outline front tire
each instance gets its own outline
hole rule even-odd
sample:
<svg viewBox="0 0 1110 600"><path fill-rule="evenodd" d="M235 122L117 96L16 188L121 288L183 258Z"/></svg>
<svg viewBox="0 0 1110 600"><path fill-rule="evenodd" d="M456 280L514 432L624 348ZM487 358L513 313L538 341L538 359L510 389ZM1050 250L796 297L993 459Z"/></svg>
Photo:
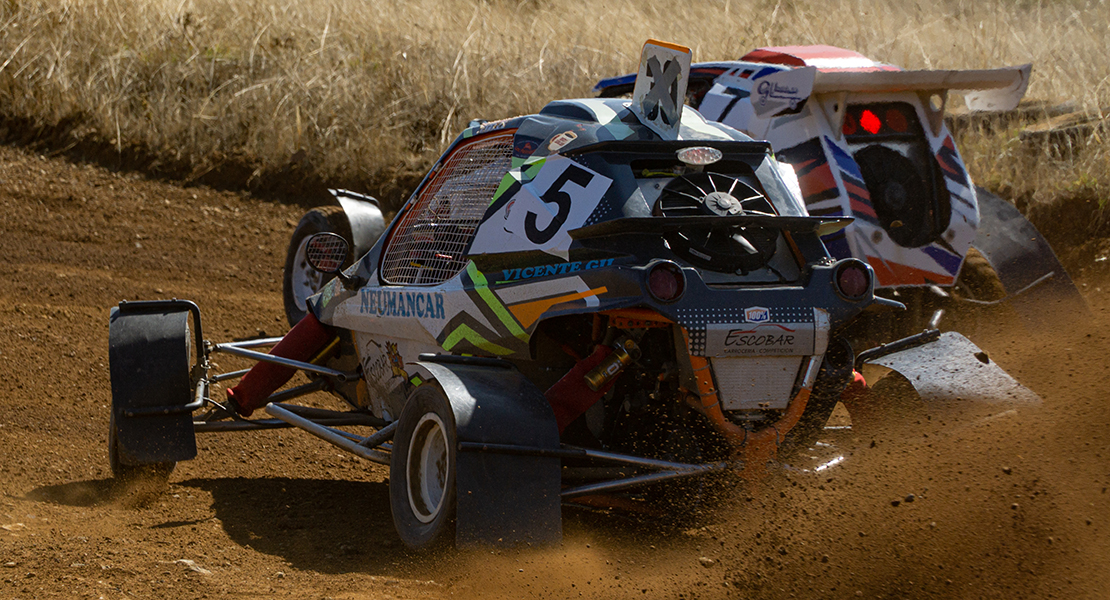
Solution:
<svg viewBox="0 0 1110 600"><path fill-rule="evenodd" d="M396 529L403 542L414 550L426 550L449 543L454 534L456 499L457 442L454 414L444 392L435 383L423 384L412 392L399 418L399 425L395 435L390 466L390 490L391 509Z"/></svg>
<svg viewBox="0 0 1110 600"><path fill-rule="evenodd" d="M305 252L308 238L313 234L325 232L338 234L347 241L349 248L353 248L351 228L346 215L340 206L324 206L311 209L302 218L293 232L287 252L283 280L283 295L285 312L290 326L296 325L307 313L307 299L321 290L334 277L318 272L309 265ZM344 263L344 268L353 261L350 249Z"/></svg>
<svg viewBox="0 0 1110 600"><path fill-rule="evenodd" d="M168 479L177 464L173 461L139 465L130 465L120 462L118 436L115 415L110 416L108 445L109 464L116 486L129 487L140 482L153 491L162 491L168 484Z"/></svg>
<svg viewBox="0 0 1110 600"><path fill-rule="evenodd" d="M854 356L853 350L849 342L842 338L836 338L829 343L812 391L804 411L799 421L786 435L783 441L781 453L788 456L812 447L819 439L840 398L842 392L852 380Z"/></svg>
<svg viewBox="0 0 1110 600"><path fill-rule="evenodd" d="M112 394L108 438L108 460L117 491L142 491L142 495L153 497L167 488L168 479L176 464L175 460L157 460L167 458L189 459L196 454L191 419L187 416L166 416L126 417L127 411L153 405L187 403L192 396L191 366L195 352L187 312L128 314L114 312L110 328L109 357ZM121 422L126 443L121 445Z"/></svg>

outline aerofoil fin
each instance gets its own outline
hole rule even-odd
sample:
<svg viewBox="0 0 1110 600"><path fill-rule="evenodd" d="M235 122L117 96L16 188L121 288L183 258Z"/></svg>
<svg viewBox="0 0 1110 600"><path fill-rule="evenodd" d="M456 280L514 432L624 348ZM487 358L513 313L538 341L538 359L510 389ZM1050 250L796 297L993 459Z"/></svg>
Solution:
<svg viewBox="0 0 1110 600"><path fill-rule="evenodd" d="M686 47L656 40L648 40L643 47L639 70L634 86L631 110L641 122L665 140L677 140L680 122L690 73L691 51Z"/></svg>

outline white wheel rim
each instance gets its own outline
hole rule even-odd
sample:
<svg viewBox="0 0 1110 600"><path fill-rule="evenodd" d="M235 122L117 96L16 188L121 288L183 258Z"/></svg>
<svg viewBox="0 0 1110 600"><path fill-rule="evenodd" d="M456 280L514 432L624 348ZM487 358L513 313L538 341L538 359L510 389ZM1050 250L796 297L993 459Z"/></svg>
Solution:
<svg viewBox="0 0 1110 600"><path fill-rule="evenodd" d="M407 495L413 515L422 523L430 523L438 516L446 502L447 481L451 468L447 442L446 428L439 416L433 413L427 413L421 417L413 432L408 450L407 463Z"/></svg>
<svg viewBox="0 0 1110 600"><path fill-rule="evenodd" d="M292 296L295 304L300 311L307 311L307 298L320 291L322 275L310 266L307 259L306 252L309 236L306 236L300 243L296 251L290 275L291 282Z"/></svg>

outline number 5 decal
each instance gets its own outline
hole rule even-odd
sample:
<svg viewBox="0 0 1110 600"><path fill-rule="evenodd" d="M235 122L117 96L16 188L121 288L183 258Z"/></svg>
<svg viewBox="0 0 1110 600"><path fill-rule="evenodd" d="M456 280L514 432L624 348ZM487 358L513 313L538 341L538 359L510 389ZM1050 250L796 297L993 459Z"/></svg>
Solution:
<svg viewBox="0 0 1110 600"><path fill-rule="evenodd" d="M565 157L556 155L547 158L534 179L524 184L499 212L486 219L479 229L469 253L473 255L539 250L567 260L571 241L568 231L582 226L597 207L613 180Z"/></svg>
<svg viewBox="0 0 1110 600"><path fill-rule="evenodd" d="M572 195L565 189L568 182L575 184L581 188L587 188L595 175L572 162L555 180L541 197L544 203L554 204L558 207L558 211L551 219L547 226L542 229L537 227L537 212L527 212L524 219L525 233L529 240L538 245L543 245L550 241L560 230L566 222L571 212L572 204Z"/></svg>

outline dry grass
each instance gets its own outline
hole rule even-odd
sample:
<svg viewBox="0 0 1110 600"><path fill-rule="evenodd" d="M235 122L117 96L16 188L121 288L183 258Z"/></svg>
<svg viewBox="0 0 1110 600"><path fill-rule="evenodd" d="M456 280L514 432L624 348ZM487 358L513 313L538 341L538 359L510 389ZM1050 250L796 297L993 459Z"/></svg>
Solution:
<svg viewBox="0 0 1110 600"><path fill-rule="evenodd" d="M227 185L258 186L268 177L293 176L378 192L403 175L421 171L472 117L495 118L536 111L551 98L589 95L596 79L633 70L643 39L656 36L693 46L696 60L735 58L760 45L824 43L846 47L909 68L975 68L1035 62L1031 97L1072 100L1089 109L1110 105L1109 8L1105 1L922 0L752 0L607 2L532 0L7 0L0 8L0 114L48 129L62 127L67 140L109 144L120 154L136 149L156 159L152 168L174 166L195 179L233 162ZM1105 194L1110 178L1106 140L1095 140L1070 161L1015 160L1015 131L963 140L974 174L991 185L1044 199L1078 184Z"/></svg>

